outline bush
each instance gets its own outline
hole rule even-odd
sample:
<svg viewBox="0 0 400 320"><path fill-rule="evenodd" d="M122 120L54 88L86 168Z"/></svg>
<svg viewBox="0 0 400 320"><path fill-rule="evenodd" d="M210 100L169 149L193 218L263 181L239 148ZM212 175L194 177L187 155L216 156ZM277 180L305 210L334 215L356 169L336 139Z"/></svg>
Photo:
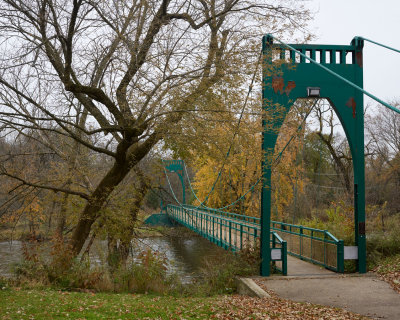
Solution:
<svg viewBox="0 0 400 320"><path fill-rule="evenodd" d="M250 248L246 248L234 254L234 253L222 250L218 256L217 255L213 261L204 261L200 277L197 282L188 290L192 294L204 295L208 296L216 294L228 294L236 292L237 286L236 281L236 277L241 276L246 276L258 274L260 262L259 253L259 248Z"/></svg>
<svg viewBox="0 0 400 320"><path fill-rule="evenodd" d="M6 278L0 277L0 290L3 290L8 289L9 285L8 280Z"/></svg>
<svg viewBox="0 0 400 320"><path fill-rule="evenodd" d="M25 260L14 266L15 282L19 285L31 287L44 286L50 286L67 290L78 289L87 289L98 290L100 286L104 287L103 282L105 276L105 272L101 267L92 268L88 262L81 263L74 258L65 269L57 269L53 263L42 260L37 261Z"/></svg>
<svg viewBox="0 0 400 320"><path fill-rule="evenodd" d="M393 216L386 219L386 226L385 231L379 229L375 231L371 231L370 234L367 234L367 247L368 261L370 268L375 267L379 262L381 260L386 257L390 257L395 255L400 254L400 234L399 230L400 222L400 214L398 214Z"/></svg>
<svg viewBox="0 0 400 320"><path fill-rule="evenodd" d="M170 293L175 291L181 285L176 275L167 273L167 258L157 252L154 252L149 249L140 253L136 261L133 261L128 267L122 266L114 273L113 278L115 289L115 291L126 291L138 293Z"/></svg>
<svg viewBox="0 0 400 320"><path fill-rule="evenodd" d="M15 281L16 285L32 287L43 286L50 286L66 290L84 290L126 292L145 293L149 292L156 293L165 293L175 291L180 285L176 276L167 273L167 259L160 254L152 252L151 250L143 251L138 257L136 261L132 261L126 266L124 265L112 270L104 265L93 265L88 258L81 260L76 259L67 245L55 239L51 244L50 251L50 256L46 256L44 253L49 250L48 246L40 245L36 243L31 243L23 245L23 253L24 261L14 266Z"/></svg>
<svg viewBox="0 0 400 320"><path fill-rule="evenodd" d="M327 230L338 239L343 240L345 245L354 245L354 211L353 207L345 205L342 201L338 203L332 203L332 208L325 209L323 217L314 217L310 219L303 219L298 222L299 225L301 225L312 228Z"/></svg>

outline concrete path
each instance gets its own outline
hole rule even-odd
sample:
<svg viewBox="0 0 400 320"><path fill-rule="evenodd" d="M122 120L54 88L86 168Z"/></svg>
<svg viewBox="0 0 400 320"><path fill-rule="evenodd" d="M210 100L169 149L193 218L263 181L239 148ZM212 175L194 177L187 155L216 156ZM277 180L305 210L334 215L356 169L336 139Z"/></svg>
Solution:
<svg viewBox="0 0 400 320"><path fill-rule="evenodd" d="M301 260L290 255L288 255L287 258L287 266L288 276L311 276L328 275L335 276L338 275L334 272L314 264Z"/></svg>
<svg viewBox="0 0 400 320"><path fill-rule="evenodd" d="M360 275L356 274L352 275L340 275L303 261L290 257L288 263L288 277L281 277L257 278L256 280L264 289L271 290L281 297L295 301L312 303L341 308L377 319L383 319L400 320L400 295L391 288L389 284L379 279L373 274Z"/></svg>

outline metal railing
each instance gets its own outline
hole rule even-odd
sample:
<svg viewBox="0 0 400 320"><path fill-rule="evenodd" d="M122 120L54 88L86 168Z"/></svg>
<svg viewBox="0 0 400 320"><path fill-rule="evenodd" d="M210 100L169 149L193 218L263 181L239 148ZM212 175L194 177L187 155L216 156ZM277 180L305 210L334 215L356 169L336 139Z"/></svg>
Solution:
<svg viewBox="0 0 400 320"><path fill-rule="evenodd" d="M225 212L220 210L199 208L187 205L181 206L167 205L167 212L168 216L180 224L192 230L210 241L227 250L239 251L245 248L259 247L260 235L260 227L259 218L252 217ZM271 254L274 259L274 268L286 276L287 272L287 244L276 232L271 232Z"/></svg>
<svg viewBox="0 0 400 320"><path fill-rule="evenodd" d="M190 206L181 206L167 205L167 214L174 220L199 234L205 238L221 247L234 251L240 250L246 247L252 247L258 245L260 234L260 225L235 219L231 216L223 215Z"/></svg>
<svg viewBox="0 0 400 320"><path fill-rule="evenodd" d="M238 220L244 221L250 223L260 225L260 219L259 217L255 217L244 215L228 212L217 209L209 208L203 208L190 205L183 205L183 207L193 209L195 209L199 211L204 212L211 214L215 214L219 215L223 217L232 218Z"/></svg>
<svg viewBox="0 0 400 320"><path fill-rule="evenodd" d="M323 266L328 269L338 272L344 272L344 245L343 240L339 240L326 230L315 229L302 226L273 221L271 223L271 230L275 232L287 241L287 252L292 255L304 260Z"/></svg>
<svg viewBox="0 0 400 320"><path fill-rule="evenodd" d="M282 273L283 275L287 275L287 242L280 237L276 232L271 232L271 259L273 266L274 269Z"/></svg>
<svg viewBox="0 0 400 320"><path fill-rule="evenodd" d="M317 229L280 222L271 221L271 258L274 268L287 275L287 253L307 261L323 266L328 269L338 272L344 272L344 245L343 240L339 240L326 230ZM260 236L261 231L260 224L260 218L231 213L215 209L200 208L188 205L181 206L167 205L167 213L172 219L194 231L210 241L227 250L238 251L246 247L252 247L259 246Z"/></svg>

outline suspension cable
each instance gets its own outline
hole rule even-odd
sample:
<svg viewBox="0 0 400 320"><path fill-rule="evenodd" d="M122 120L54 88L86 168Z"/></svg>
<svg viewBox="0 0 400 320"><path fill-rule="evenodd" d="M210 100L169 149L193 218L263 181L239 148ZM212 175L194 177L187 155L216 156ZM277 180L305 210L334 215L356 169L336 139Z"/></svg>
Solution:
<svg viewBox="0 0 400 320"><path fill-rule="evenodd" d="M305 123L308 117L320 99L316 99L309 111L306 114L302 121L298 127L296 131L295 134L293 134L288 141L281 151L275 159L271 166L274 165L277 160L280 159L283 153L286 149L290 143L294 138L296 135L300 130Z"/></svg>
<svg viewBox="0 0 400 320"><path fill-rule="evenodd" d="M282 155L291 142L297 134L302 128L306 121L308 117L318 102L320 100L318 99L317 98L305 116L300 124L297 128L295 133L293 134L274 160L271 164L271 166L276 164L275 163L282 157ZM262 177L260 177L245 193L233 202L225 206L217 208L208 207L206 206L202 203L198 206L196 208L202 207L206 209L222 210L232 206L239 202L240 201L245 198L245 196L255 188L262 179ZM191 191L197 200L200 202L200 201L195 192L190 181L185 162L183 161L185 173L190 186ZM164 170L166 173L165 169ZM170 187L171 189L171 184Z"/></svg>
<svg viewBox="0 0 400 320"><path fill-rule="evenodd" d="M400 50L385 45L374 41L363 37L362 36L358 36L355 38L361 39L365 41L367 41L374 44L385 48L396 52L399 53L400 53Z"/></svg>
<svg viewBox="0 0 400 320"><path fill-rule="evenodd" d="M209 198L209 197L214 190L216 185L220 178L222 173L222 171L230 154L232 147L233 147L235 138L238 133L239 129L248 100L253 86L258 69L262 56L262 49L259 54L259 56L257 60L256 67L252 76L251 82L240 114L230 145L224 159L219 171L217 177L205 199L200 204L198 207L203 206L204 202L205 204Z"/></svg>
<svg viewBox="0 0 400 320"><path fill-rule="evenodd" d="M164 167L164 172L166 176L169 187L172 193L173 197L177 203L181 206L182 206L182 204L177 198L174 191L173 191L168 175L165 168Z"/></svg>
<svg viewBox="0 0 400 320"><path fill-rule="evenodd" d="M400 114L400 110L394 107L372 94L345 78L321 64L301 52L290 45L276 38L270 34L268 35L283 45L296 52L303 57L329 73L333 75L346 83L352 87L362 92L371 98L376 101L395 112Z"/></svg>
<svg viewBox="0 0 400 320"><path fill-rule="evenodd" d="M247 93L233 137L220 169L217 177L204 201L199 199L194 191L189 178L185 162L184 163L184 168L189 184L191 190L196 199L201 204L195 208L203 207L207 209L214 209L204 205L209 198L221 176L224 167L229 156L234 143L234 140L238 132L241 122L252 88L258 68L262 56L262 52L261 50L257 63L255 71L252 77L251 84ZM288 44L269 34L270 36L281 44L296 52L301 56L343 81L352 87L362 92L374 100L395 112L400 114L400 110L383 101L377 97L345 78L309 57ZM243 195L229 205L216 209L218 210L222 210L232 206L242 199L251 191L255 188L262 179L261 176ZM279 153L272 163L271 166L275 164L281 157L283 153L296 135L292 135L284 147ZM400 50L398 50L366 38L358 36L356 38L364 40L396 52L400 53ZM302 122L297 129L296 133L301 129L307 118L319 100L317 99L304 118ZM183 204L179 202L173 190L165 168L164 170L168 183L176 202L183 208Z"/></svg>

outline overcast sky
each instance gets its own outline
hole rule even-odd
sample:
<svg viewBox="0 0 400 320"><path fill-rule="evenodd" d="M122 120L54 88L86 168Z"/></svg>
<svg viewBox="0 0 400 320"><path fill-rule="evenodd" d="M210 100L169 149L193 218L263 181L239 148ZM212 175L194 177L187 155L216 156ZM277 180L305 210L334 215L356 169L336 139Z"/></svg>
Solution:
<svg viewBox="0 0 400 320"><path fill-rule="evenodd" d="M400 50L400 0L311 0L311 6L316 12L314 21L310 25L310 29L317 35L317 39L311 42L322 44L349 44L354 36L361 36L384 44ZM396 98L400 101L400 54L377 46L365 41L364 50L364 89L368 91L387 102L391 101ZM365 96L365 101L368 101L367 96Z"/></svg>

